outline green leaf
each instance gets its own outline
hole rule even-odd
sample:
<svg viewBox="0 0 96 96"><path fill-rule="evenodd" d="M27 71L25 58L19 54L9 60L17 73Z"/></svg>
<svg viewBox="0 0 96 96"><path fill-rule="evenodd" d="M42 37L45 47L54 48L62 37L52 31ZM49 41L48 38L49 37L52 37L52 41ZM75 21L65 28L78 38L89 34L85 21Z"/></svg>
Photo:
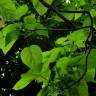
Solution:
<svg viewBox="0 0 96 96"><path fill-rule="evenodd" d="M43 54L43 60L42 61L44 65L43 66L42 72L46 72L46 70L49 70L49 64L55 62L57 60L60 53L61 48L56 48L52 49L53 50L43 52L42 56Z"/></svg>
<svg viewBox="0 0 96 96"><path fill-rule="evenodd" d="M33 73L37 74L40 73L43 65L42 62L42 52L39 46L35 45L30 45L32 46L26 47L22 50L21 55L22 62L30 68L33 72Z"/></svg>
<svg viewBox="0 0 96 96"><path fill-rule="evenodd" d="M79 19L82 15L82 13L75 13L75 19L74 17L75 20Z"/></svg>
<svg viewBox="0 0 96 96"><path fill-rule="evenodd" d="M65 41L68 39L65 37L60 37L62 38L58 38L55 42L57 45L61 45L64 46L65 45Z"/></svg>
<svg viewBox="0 0 96 96"><path fill-rule="evenodd" d="M37 12L41 15L45 14L47 12L48 8L47 8L42 4L41 3L39 0L31 0L33 4L33 5ZM53 0L46 0L45 2L49 4L53 4L52 3Z"/></svg>
<svg viewBox="0 0 96 96"><path fill-rule="evenodd" d="M21 79L15 84L13 88L14 90L18 90L22 89L27 86L30 82L36 79L39 75L36 75L35 73L35 76L31 70L27 71L29 72L24 73L21 75Z"/></svg>
<svg viewBox="0 0 96 96"><path fill-rule="evenodd" d="M88 62L87 60L88 64L88 68L92 69L90 68L96 68L96 49L91 49L91 51L89 55L88 56L88 60L87 58ZM83 66L85 63L85 58L86 60L85 56L87 56L85 55L83 56L82 57L82 58L80 62Z"/></svg>
<svg viewBox="0 0 96 96"><path fill-rule="evenodd" d="M77 86L78 92L79 92L79 96L89 96L88 90L88 86L86 82L81 82L79 86Z"/></svg>
<svg viewBox="0 0 96 96"><path fill-rule="evenodd" d="M37 24L36 19L34 14L32 14L30 15L25 17L24 20L24 27L27 29L31 30L35 30L36 31L32 31L35 33L39 35L48 36L48 30L38 30L39 29L46 29L46 27L40 23L38 22ZM37 30L36 30L36 29L37 29Z"/></svg>
<svg viewBox="0 0 96 96"><path fill-rule="evenodd" d="M50 57L49 57L47 62L53 63L54 62L57 60L60 52L61 48L55 48L51 50L50 53Z"/></svg>
<svg viewBox="0 0 96 96"><path fill-rule="evenodd" d="M87 82L90 81L88 82L93 81L94 81L95 75L95 68L89 68L88 67L87 72L84 78Z"/></svg>
<svg viewBox="0 0 96 96"><path fill-rule="evenodd" d="M36 14L32 14L30 15L25 17L24 20L24 25L25 29L29 29L30 30L35 29L36 20L35 15Z"/></svg>
<svg viewBox="0 0 96 96"><path fill-rule="evenodd" d="M0 46L4 53L4 54L8 54L7 53L12 47L18 38L19 34L20 29L19 31L19 29L20 25L18 24L19 25L15 24L11 24L7 26L2 30L2 34L0 39L1 39L0 43L3 45Z"/></svg>
<svg viewBox="0 0 96 96"><path fill-rule="evenodd" d="M88 57L88 67L91 68L96 68L96 49L92 49Z"/></svg>
<svg viewBox="0 0 96 96"><path fill-rule="evenodd" d="M62 15L66 17L67 19L72 20L74 18L74 14L63 13Z"/></svg>
<svg viewBox="0 0 96 96"><path fill-rule="evenodd" d="M60 58L56 63L56 65L57 71L60 73L58 74L63 74L67 73L67 67L70 61L70 58L66 57L64 57Z"/></svg>
<svg viewBox="0 0 96 96"><path fill-rule="evenodd" d="M20 20L20 18L28 12L28 7L25 3L24 5L20 6L16 9L16 13L15 18L16 20Z"/></svg>
<svg viewBox="0 0 96 96"><path fill-rule="evenodd" d="M71 33L67 36L68 40L72 41L80 48L84 47L85 44L83 43L86 39L86 35L84 34L84 30L82 29L80 30L78 30Z"/></svg>
<svg viewBox="0 0 96 96"><path fill-rule="evenodd" d="M44 88L48 83L48 81L50 77L50 73L51 73L50 69L49 69L45 71L45 66L44 68L43 66L42 71L39 77L35 79L38 80L36 81L40 83L43 82L42 88Z"/></svg>
<svg viewBox="0 0 96 96"><path fill-rule="evenodd" d="M39 93L38 92L37 96L47 96L48 94L48 87L46 86L45 88L41 89Z"/></svg>
<svg viewBox="0 0 96 96"><path fill-rule="evenodd" d="M95 9L91 9L91 11L90 12L92 17L95 17L96 15L96 10Z"/></svg>
<svg viewBox="0 0 96 96"><path fill-rule="evenodd" d="M13 20L15 15L16 9L15 5L12 0L1 0L0 3L0 15L3 16L4 19L7 20Z"/></svg>
<svg viewBox="0 0 96 96"><path fill-rule="evenodd" d="M48 36L48 31L46 30L38 30L35 32L39 35L46 36ZM36 23L35 28L36 29L46 29L46 27L39 23Z"/></svg>

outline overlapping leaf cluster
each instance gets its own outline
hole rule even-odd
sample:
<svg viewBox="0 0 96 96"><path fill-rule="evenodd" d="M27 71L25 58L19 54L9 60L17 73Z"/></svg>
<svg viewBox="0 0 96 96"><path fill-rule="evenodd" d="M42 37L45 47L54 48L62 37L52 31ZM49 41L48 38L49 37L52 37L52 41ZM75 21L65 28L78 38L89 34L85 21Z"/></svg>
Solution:
<svg viewBox="0 0 96 96"><path fill-rule="evenodd" d="M14 85L13 89L17 90L22 89L28 85L31 81L36 80L39 82L43 82L42 88L40 91L37 96L68 96L89 96L87 82L95 82L94 77L95 77L96 59L96 49L92 48L91 52L88 57L88 66L86 74L82 80L75 85L70 88L66 88L81 77L83 73L86 61L85 58L86 58L86 54L84 53L85 43L87 37L89 33L89 28L81 29L73 31L70 31L62 30L63 35L61 35L60 34L59 39L57 35L52 42L54 46L53 47L52 49L48 50L42 50L42 46L37 45L32 42L33 37L41 39L44 37L45 38L50 38L50 34L54 33L56 34L61 32L62 31L58 30L54 32L51 30L46 30L49 28L63 28L68 29L68 28L63 20L52 11L45 6L38 0L32 0L27 4L26 5L24 0L19 0L23 3L18 2L15 0L4 0L0 1L0 16L2 16L5 23L1 23L4 24L0 26L1 29L0 34L0 47L5 55L10 51L15 43L19 38L22 35L27 42L27 46L21 50L20 57L23 63L30 68L28 72L21 74L21 79ZM94 0L88 1L90 0L76 0L69 2L71 3L66 3L66 0L46 0L47 3L53 6L59 11L65 10L67 11L71 11L76 10L74 11L86 10L90 12L93 18L94 22L94 26L96 29L96 24L95 22L96 18L96 14L95 10L96 8L96 4L95 6L96 1ZM67 18L69 20L71 20L76 27L79 28L90 25L90 20L88 16L82 13L65 13L61 12L61 14ZM31 7L30 9L28 5L30 2L32 9ZM63 27L60 26L63 24ZM45 30L40 30L40 29L44 29Z"/></svg>

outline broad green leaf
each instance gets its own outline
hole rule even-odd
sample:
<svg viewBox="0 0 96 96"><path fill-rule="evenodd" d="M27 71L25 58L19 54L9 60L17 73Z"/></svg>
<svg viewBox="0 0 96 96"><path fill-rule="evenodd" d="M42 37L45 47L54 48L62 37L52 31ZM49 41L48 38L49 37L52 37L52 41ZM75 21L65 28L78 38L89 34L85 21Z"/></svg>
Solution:
<svg viewBox="0 0 96 96"><path fill-rule="evenodd" d="M75 6L72 4L67 4L65 5L63 10L70 11L71 11L75 10ZM74 13L72 13L62 12L61 14L68 19L71 20L74 18Z"/></svg>
<svg viewBox="0 0 96 96"><path fill-rule="evenodd" d="M19 30L20 32L19 28L20 26L19 25L21 24L16 25L18 24L11 24L7 26L2 30L1 40L0 43L3 45L0 46L4 53L4 54L8 54L7 53L12 47L18 38L19 34Z"/></svg>
<svg viewBox="0 0 96 96"><path fill-rule="evenodd" d="M44 66L42 69L42 71L39 77L35 79L40 83L43 82L42 88L43 87L44 88L48 83L48 81L50 77L50 73L51 73L49 69L45 71L44 67L45 68Z"/></svg>
<svg viewBox="0 0 96 96"><path fill-rule="evenodd" d="M78 56L72 57L70 60L71 64L70 62L70 65L78 65L82 57L82 54L81 54Z"/></svg>
<svg viewBox="0 0 96 96"><path fill-rule="evenodd" d="M86 2L85 0L78 0L80 5L83 6L87 3Z"/></svg>
<svg viewBox="0 0 96 96"><path fill-rule="evenodd" d="M28 7L25 3L24 5L20 6L16 9L16 13L15 18L16 20L20 20L20 18L28 12Z"/></svg>
<svg viewBox="0 0 96 96"><path fill-rule="evenodd" d="M80 30L78 30L71 33L67 36L68 40L73 41L79 48L82 47L80 48L84 47L84 43L83 43L86 39L86 35L84 34L84 30L82 29Z"/></svg>
<svg viewBox="0 0 96 96"><path fill-rule="evenodd" d="M80 30L78 30L71 33L67 36L68 39L72 41L76 41L75 42L79 40L85 40L84 30L82 29Z"/></svg>
<svg viewBox="0 0 96 96"><path fill-rule="evenodd" d="M88 67L87 72L84 78L87 82L89 81L90 82L94 81L95 75L95 68L89 68Z"/></svg>
<svg viewBox="0 0 96 96"><path fill-rule="evenodd" d="M47 12L48 8L47 8L38 0L31 0L33 4L33 5L37 12L41 15L45 14ZM51 4L53 0L45 0L46 3Z"/></svg>
<svg viewBox="0 0 96 96"><path fill-rule="evenodd" d="M79 96L89 96L88 90L88 86L86 82L81 82L79 86L77 86L78 92L79 92Z"/></svg>
<svg viewBox="0 0 96 96"><path fill-rule="evenodd" d="M89 68L96 68L96 49L92 49L88 57L88 64Z"/></svg>
<svg viewBox="0 0 96 96"><path fill-rule="evenodd" d="M90 13L92 17L95 17L96 15L96 10L95 9L91 9Z"/></svg>
<svg viewBox="0 0 96 96"><path fill-rule="evenodd" d="M14 90L18 90L22 89L27 86L30 82L36 79L39 75L36 75L35 73L35 76L31 70L27 71L29 72L24 73L21 75L21 79L17 82L13 88Z"/></svg>
<svg viewBox="0 0 96 96"><path fill-rule="evenodd" d="M59 38L54 42L58 45L64 45L62 46L66 45L64 44L67 39L66 37L63 37Z"/></svg>
<svg viewBox="0 0 96 96"><path fill-rule="evenodd" d="M13 20L15 15L16 9L15 5L12 0L1 0L0 3L0 15L3 16L4 19L7 20Z"/></svg>
<svg viewBox="0 0 96 96"><path fill-rule="evenodd" d="M88 61L88 68L92 69L90 68L96 68L96 49L92 49L89 55L88 56L87 63ZM86 62L85 63L86 57L86 55L82 56L82 58L80 62L83 66Z"/></svg>
<svg viewBox="0 0 96 96"><path fill-rule="evenodd" d="M74 14L63 13L62 15L66 17L67 19L72 20L74 18Z"/></svg>
<svg viewBox="0 0 96 96"><path fill-rule="evenodd" d="M82 13L75 13L75 19L74 17L75 20L79 19L82 15Z"/></svg>
<svg viewBox="0 0 96 96"><path fill-rule="evenodd" d="M44 63L43 67L42 72L47 72L45 71L49 69L49 64L55 62L57 60L60 53L61 48L56 48L52 49L53 50L43 52L43 58L42 62Z"/></svg>
<svg viewBox="0 0 96 96"><path fill-rule="evenodd" d="M44 36L48 36L48 30L37 30L36 33L36 34ZM46 29L46 27L39 23L36 23L35 28L35 29Z"/></svg>
<svg viewBox="0 0 96 96"><path fill-rule="evenodd" d="M25 17L24 20L24 26L26 29L33 30L33 32L39 35L48 36L48 30L44 30L46 29L46 27L42 25L42 24L38 22L37 24L35 16L36 15L32 14L30 15ZM40 29L45 29L43 30L38 30Z"/></svg>
<svg viewBox="0 0 96 96"><path fill-rule="evenodd" d="M52 63L55 62L58 58L61 48L55 48L51 50L50 53L50 57L48 58L48 62Z"/></svg>
<svg viewBox="0 0 96 96"><path fill-rule="evenodd" d="M42 63L42 52L39 46L35 45L30 45L32 46L26 47L22 50L21 55L22 62L30 68L33 72L33 73L37 74L41 72L43 64Z"/></svg>
<svg viewBox="0 0 96 96"><path fill-rule="evenodd" d="M30 30L35 29L36 20L35 15L35 14L31 14L31 15L25 17L24 20L24 26L25 28Z"/></svg>
<svg viewBox="0 0 96 96"><path fill-rule="evenodd" d="M70 61L70 58L66 57L64 57L60 58L56 63L56 65L57 71L60 73L58 74L63 74L67 73L67 67Z"/></svg>
<svg viewBox="0 0 96 96"><path fill-rule="evenodd" d="M52 49L53 50L43 52L43 63L47 62L51 63L55 62L58 57L58 56L60 52L60 49L62 48L56 48Z"/></svg>

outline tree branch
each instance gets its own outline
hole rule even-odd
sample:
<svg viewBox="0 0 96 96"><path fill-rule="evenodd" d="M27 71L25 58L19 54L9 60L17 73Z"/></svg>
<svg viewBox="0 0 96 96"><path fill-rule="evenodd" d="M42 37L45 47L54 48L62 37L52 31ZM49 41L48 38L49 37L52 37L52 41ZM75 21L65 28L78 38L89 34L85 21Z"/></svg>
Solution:
<svg viewBox="0 0 96 96"><path fill-rule="evenodd" d="M72 27L73 29L76 28L72 23L71 21L66 18L59 12L52 6L47 3L43 0L39 0L45 7L49 8L54 12L64 21L65 21L65 23L69 26L67 27Z"/></svg>

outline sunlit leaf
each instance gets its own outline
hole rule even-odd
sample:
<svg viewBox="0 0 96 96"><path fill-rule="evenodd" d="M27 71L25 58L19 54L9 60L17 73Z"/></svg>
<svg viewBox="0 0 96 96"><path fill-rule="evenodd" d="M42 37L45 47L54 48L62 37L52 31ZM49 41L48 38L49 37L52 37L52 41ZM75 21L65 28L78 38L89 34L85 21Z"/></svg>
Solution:
<svg viewBox="0 0 96 96"><path fill-rule="evenodd" d="M30 69L27 73L23 73L21 76L21 79L14 85L13 89L15 90L19 90L24 88L32 81L34 80L39 76L35 74L35 76L31 70Z"/></svg>
<svg viewBox="0 0 96 96"><path fill-rule="evenodd" d="M82 30L73 31L75 32L69 33L71 34L67 36L68 40L72 41L79 47L84 47L84 41L86 40L86 36L84 32L84 30L80 29Z"/></svg>
<svg viewBox="0 0 96 96"><path fill-rule="evenodd" d="M60 37L62 38L58 38L55 43L59 45L65 45L65 41L68 39L65 37Z"/></svg>
<svg viewBox="0 0 96 96"><path fill-rule="evenodd" d="M95 68L88 68L87 72L84 78L87 82L90 81L94 81L95 75Z"/></svg>
<svg viewBox="0 0 96 96"><path fill-rule="evenodd" d="M28 6L24 4L24 5L21 6L16 9L16 13L15 18L16 20L20 20L20 18L28 12Z"/></svg>
<svg viewBox="0 0 96 96"><path fill-rule="evenodd" d="M3 16L4 19L6 20L10 20L14 19L15 14L16 10L15 4L14 4L12 0L1 0L0 3L0 15Z"/></svg>
<svg viewBox="0 0 96 96"><path fill-rule="evenodd" d="M56 63L56 67L60 75L61 74L65 74L67 71L67 67L70 61L70 58L66 57L63 57L59 59Z"/></svg>
<svg viewBox="0 0 96 96"><path fill-rule="evenodd" d="M75 13L75 20L79 19L81 17L82 13Z"/></svg>
<svg viewBox="0 0 96 96"><path fill-rule="evenodd" d="M91 11L90 12L92 17L95 17L96 15L96 10L95 9L91 9Z"/></svg>
<svg viewBox="0 0 96 96"><path fill-rule="evenodd" d="M42 72L44 72L49 69L49 64L55 62L57 60L60 53L60 49L62 48L56 48L52 49L53 50L43 52L43 63L44 63Z"/></svg>
<svg viewBox="0 0 96 96"><path fill-rule="evenodd" d="M27 29L32 30L30 29L35 29L36 19L35 18L35 14L31 14L31 15L25 17L24 20L24 27Z"/></svg>
<svg viewBox="0 0 96 96"><path fill-rule="evenodd" d="M41 15L45 14L48 9L49 8L47 8L38 0L31 0L33 4L33 5L37 12ZM48 2L46 3L51 4L53 0L47 0L44 2Z"/></svg>
<svg viewBox="0 0 96 96"><path fill-rule="evenodd" d="M36 74L40 73L43 65L42 62L42 52L39 46L35 45L30 45L32 46L26 47L22 50L21 55L22 62L28 66L33 72L34 73L38 73Z"/></svg>

